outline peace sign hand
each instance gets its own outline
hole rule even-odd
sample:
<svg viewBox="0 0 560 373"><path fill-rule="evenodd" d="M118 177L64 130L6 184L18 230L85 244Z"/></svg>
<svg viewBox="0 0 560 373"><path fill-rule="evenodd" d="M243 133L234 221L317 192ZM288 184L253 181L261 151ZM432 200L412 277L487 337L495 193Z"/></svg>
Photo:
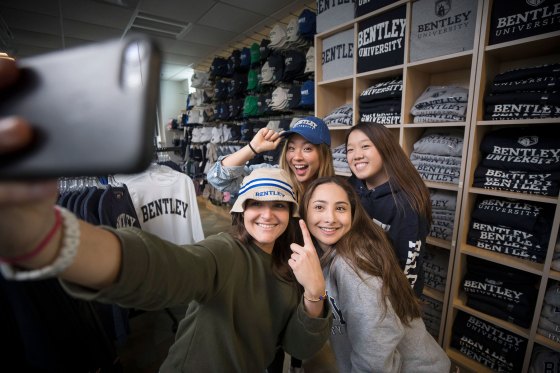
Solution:
<svg viewBox="0 0 560 373"><path fill-rule="evenodd" d="M300 219L299 224L303 235L304 247L293 242L290 246L292 253L288 263L292 269L297 280L304 288L305 293L308 298L317 299L324 294L325 288L325 282L321 267L319 258L304 220Z"/></svg>

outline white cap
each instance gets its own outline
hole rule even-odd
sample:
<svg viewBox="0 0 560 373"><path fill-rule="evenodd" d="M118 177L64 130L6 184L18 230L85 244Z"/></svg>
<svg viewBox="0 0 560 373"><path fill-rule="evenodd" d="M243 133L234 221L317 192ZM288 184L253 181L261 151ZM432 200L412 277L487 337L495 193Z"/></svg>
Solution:
<svg viewBox="0 0 560 373"><path fill-rule="evenodd" d="M315 71L315 61L314 48L312 45L308 50L306 54L306 64L304 72L306 73L310 73Z"/></svg>
<svg viewBox="0 0 560 373"><path fill-rule="evenodd" d="M283 47L285 45L286 41L286 31L282 25L278 23L276 23L273 27L269 34L269 38L271 42L268 47L272 49L279 49Z"/></svg>
<svg viewBox="0 0 560 373"><path fill-rule="evenodd" d="M281 110L286 108L288 103L288 89L282 87L278 87L273 91L272 96L272 100L269 106L277 110Z"/></svg>
<svg viewBox="0 0 560 373"><path fill-rule="evenodd" d="M267 61L263 65L261 69L261 79L262 84L269 84L273 82L273 73Z"/></svg>
<svg viewBox="0 0 560 373"><path fill-rule="evenodd" d="M294 17L296 16L290 18L289 22L286 28L286 41L289 43L293 43L297 42L299 38L298 29L299 25L298 21L298 17Z"/></svg>

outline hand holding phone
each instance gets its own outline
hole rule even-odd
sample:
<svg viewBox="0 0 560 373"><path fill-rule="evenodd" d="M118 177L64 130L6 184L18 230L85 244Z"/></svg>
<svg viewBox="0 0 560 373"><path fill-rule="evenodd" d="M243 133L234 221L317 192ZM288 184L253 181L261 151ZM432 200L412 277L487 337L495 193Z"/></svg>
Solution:
<svg viewBox="0 0 560 373"><path fill-rule="evenodd" d="M34 138L30 146L17 152L0 155L0 179L23 179L68 176L91 176L118 173L136 173L148 166L153 154L153 140L156 123L157 101L159 97L159 77L161 65L161 55L156 45L145 37L131 37L120 40L94 44L20 60L16 62L20 70L20 75L16 83L0 93L0 117L22 116L33 126Z"/></svg>

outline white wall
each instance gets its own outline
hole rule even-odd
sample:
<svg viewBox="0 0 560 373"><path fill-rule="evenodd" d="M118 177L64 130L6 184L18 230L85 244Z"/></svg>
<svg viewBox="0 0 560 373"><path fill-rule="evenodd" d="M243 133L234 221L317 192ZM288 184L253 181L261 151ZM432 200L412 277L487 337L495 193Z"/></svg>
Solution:
<svg viewBox="0 0 560 373"><path fill-rule="evenodd" d="M167 123L171 118L177 118L181 111L186 109L186 101L188 93L188 80L182 81L176 81L162 80L160 86L159 128L160 138L161 144L158 145L163 147L172 146L173 132L177 132L178 136L181 131L169 131L166 129Z"/></svg>

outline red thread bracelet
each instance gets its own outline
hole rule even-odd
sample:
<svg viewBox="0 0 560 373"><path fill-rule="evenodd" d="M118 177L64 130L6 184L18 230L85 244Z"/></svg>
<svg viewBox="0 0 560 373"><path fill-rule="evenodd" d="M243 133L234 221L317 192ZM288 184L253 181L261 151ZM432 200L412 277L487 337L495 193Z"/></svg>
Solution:
<svg viewBox="0 0 560 373"><path fill-rule="evenodd" d="M18 256L10 258L4 258L0 257L0 263L13 264L24 261L28 260L39 254L47 245L51 240L62 224L62 217L60 212L58 209L54 209L55 213L55 222L53 226L36 248L29 252L25 254Z"/></svg>

